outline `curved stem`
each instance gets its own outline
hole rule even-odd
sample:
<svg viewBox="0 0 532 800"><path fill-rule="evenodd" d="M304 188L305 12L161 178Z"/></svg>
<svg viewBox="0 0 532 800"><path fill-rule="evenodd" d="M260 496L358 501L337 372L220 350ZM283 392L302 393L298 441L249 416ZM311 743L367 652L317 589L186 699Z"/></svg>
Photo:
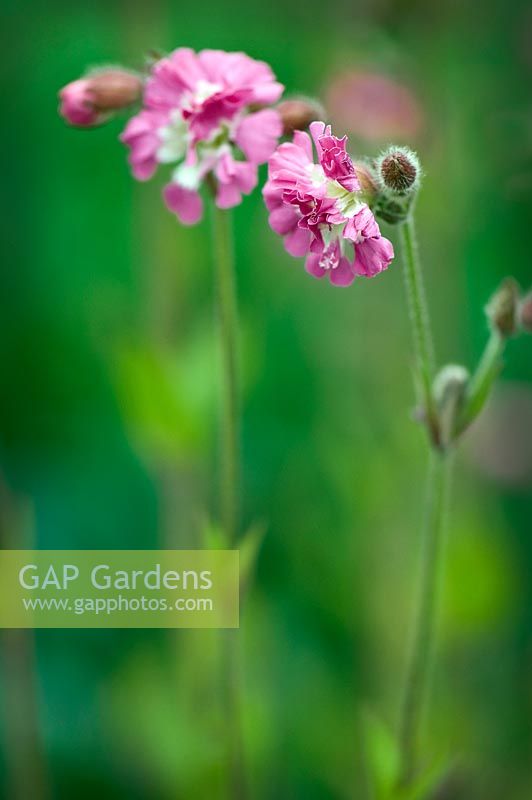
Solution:
<svg viewBox="0 0 532 800"><path fill-rule="evenodd" d="M440 573L442 564L443 540L452 459L451 455L440 454L434 451L431 455L431 460L429 472L427 510L422 541L421 569L412 646L407 672L400 720L399 741L402 757L400 786L408 786L415 772L417 741L423 714L428 686L433 650Z"/></svg>
<svg viewBox="0 0 532 800"><path fill-rule="evenodd" d="M493 329L477 368L471 379L466 396L463 408L458 421L456 435L460 434L471 424L481 411L488 396L492 386L501 369L502 357L505 345L505 340L496 329Z"/></svg>

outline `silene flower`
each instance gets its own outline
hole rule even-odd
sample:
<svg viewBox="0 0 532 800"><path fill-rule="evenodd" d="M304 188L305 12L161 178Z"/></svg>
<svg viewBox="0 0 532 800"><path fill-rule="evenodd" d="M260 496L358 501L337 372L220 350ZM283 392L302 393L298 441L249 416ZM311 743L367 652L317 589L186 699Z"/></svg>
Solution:
<svg viewBox="0 0 532 800"><path fill-rule="evenodd" d="M353 162L346 150L347 136L339 139L331 134L331 127L322 122L313 122L310 126L312 138L304 132L296 131L292 142L284 143L279 146L269 160L269 178L262 192L269 212L269 224L275 232L283 236L286 250L295 257L306 256L306 271L319 279L329 274L330 282L339 286L349 286L357 276L372 277L388 267L394 256L392 243L382 236L374 216L366 202ZM312 139L316 150L317 164L315 159Z"/></svg>
<svg viewBox="0 0 532 800"><path fill-rule="evenodd" d="M230 208L240 203L243 194L249 194L258 183L258 165L266 162L273 152L282 133L282 121L277 111L266 107L279 100L284 88L276 79L269 66L242 53L231 53L215 50L204 50L197 53L189 48L180 48L155 64L145 86L142 110L130 120L120 139L131 149L129 159L134 176L140 180L150 179L159 164L173 165L171 180L164 190L166 204L184 224L194 224L202 217L203 205L199 190L206 179L215 187L216 205L221 208Z"/></svg>

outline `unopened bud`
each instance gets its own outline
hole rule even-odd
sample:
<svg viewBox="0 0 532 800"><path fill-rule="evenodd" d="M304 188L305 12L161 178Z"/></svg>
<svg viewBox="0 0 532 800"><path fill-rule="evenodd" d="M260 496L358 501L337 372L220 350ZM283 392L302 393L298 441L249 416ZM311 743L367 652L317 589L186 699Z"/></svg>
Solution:
<svg viewBox="0 0 532 800"><path fill-rule="evenodd" d="M519 324L523 332L532 333L532 291L530 291L522 300L519 306L518 313Z"/></svg>
<svg viewBox="0 0 532 800"><path fill-rule="evenodd" d="M458 419L462 408L470 377L468 370L461 365L450 364L443 367L435 377L433 385L433 394L437 409L439 424L440 445L445 448L452 442L456 434Z"/></svg>
<svg viewBox="0 0 532 800"><path fill-rule="evenodd" d="M143 86L141 78L133 72L117 69L107 69L92 73L86 77L73 82L64 87L59 94L61 102L60 113L70 124L79 127L92 127L106 121L112 112L128 107L140 99Z"/></svg>
<svg viewBox="0 0 532 800"><path fill-rule="evenodd" d="M374 175L369 165L363 162L355 162L354 165L356 175L362 192L368 200L374 198L378 190Z"/></svg>
<svg viewBox="0 0 532 800"><path fill-rule="evenodd" d="M518 311L520 295L520 288L516 281L512 278L508 277L501 284L486 306L485 311L488 318L493 329L497 330L503 338L507 338L513 335L517 332L518 322Z"/></svg>
<svg viewBox="0 0 532 800"><path fill-rule="evenodd" d="M415 153L405 147L391 147L377 159L377 175L382 190L393 194L404 195L414 192L419 186L421 171L419 161Z"/></svg>
<svg viewBox="0 0 532 800"><path fill-rule="evenodd" d="M306 98L296 98L280 103L276 108L282 119L284 136L293 134L295 130L304 130L309 127L310 123L325 116L323 107L317 101Z"/></svg>

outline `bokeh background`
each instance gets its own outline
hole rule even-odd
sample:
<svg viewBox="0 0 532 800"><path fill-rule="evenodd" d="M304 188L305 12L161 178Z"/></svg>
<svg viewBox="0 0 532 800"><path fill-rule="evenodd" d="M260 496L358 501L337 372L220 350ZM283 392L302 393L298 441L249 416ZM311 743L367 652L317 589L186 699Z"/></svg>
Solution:
<svg viewBox="0 0 532 800"><path fill-rule="evenodd" d="M3 545L49 548L137 548L197 546L215 503L217 369L208 219L194 229L182 229L161 204L162 175L145 186L132 181L119 137L123 118L91 132L71 130L57 117L56 90L96 63L142 64L147 52L183 46L240 49L269 62L289 92L318 96L328 107L329 120L350 134L351 151L371 156L393 140L417 147L426 175L417 213L439 359L474 366L487 336L482 307L501 278L512 273L526 289L531 282L530 225L532 214L532 14L525 0L476 3L369 0L248 3L104 1L3 0L1 127L3 260L0 294L0 441ZM368 799L359 723L370 714L377 759L384 770L391 757L387 729L394 726L408 636L425 468L423 433L409 418L412 401L410 347L399 257L385 275L343 291L310 279L270 231L258 191L235 212L244 384L245 523L264 522L267 531L242 624L244 720L253 799ZM532 796L531 757L532 340L512 340L496 395L457 459L440 630L440 654L427 726L426 751L430 764L454 755L452 775L438 796L450 800L523 800ZM13 799L12 780L28 787L23 800L37 796L23 742L38 721L53 798L212 798L220 796L220 762L227 734L220 711L216 671L217 634L205 631L40 631L33 637L3 636L1 796ZM37 707L24 687L37 667ZM39 772L39 747L30 735L33 771Z"/></svg>

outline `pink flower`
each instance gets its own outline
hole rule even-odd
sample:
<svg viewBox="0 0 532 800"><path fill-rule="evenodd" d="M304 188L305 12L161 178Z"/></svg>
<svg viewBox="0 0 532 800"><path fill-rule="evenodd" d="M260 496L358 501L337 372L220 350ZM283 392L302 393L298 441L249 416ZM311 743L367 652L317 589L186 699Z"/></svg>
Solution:
<svg viewBox="0 0 532 800"><path fill-rule="evenodd" d="M326 106L334 123L349 132L368 141L387 142L397 140L411 141L419 135L424 126L424 113L418 98L410 87L387 75L359 70L342 73L334 77L326 90Z"/></svg>
<svg viewBox="0 0 532 800"><path fill-rule="evenodd" d="M282 132L282 122L277 111L266 108L255 110L251 108L277 102L283 91L283 86L277 82L269 66L242 53L207 50L197 53L188 48L180 48L156 63L146 84L143 110L129 122L120 139L131 148L129 158L134 176L143 181L152 176L159 164L174 164L171 182L164 191L164 198L169 208L187 225L198 221L202 214L202 203L199 193L202 184L210 174L216 186L216 204L223 209L240 204L243 195L252 191L258 180L258 165L265 163L274 151Z"/></svg>
<svg viewBox="0 0 532 800"><path fill-rule="evenodd" d="M269 178L263 190L264 199L270 213L269 220L272 230L284 237L285 249L295 257L306 256L306 270L315 277L322 278L328 273L331 283L341 286L349 286L357 275L372 277L388 267L394 256L392 244L381 235L378 225L368 205L364 202L354 165L346 150L347 139L334 137L330 127L321 122L313 122L310 127L312 138L302 131L296 131L292 142L281 144L269 159ZM317 154L318 164L314 159L313 140Z"/></svg>

